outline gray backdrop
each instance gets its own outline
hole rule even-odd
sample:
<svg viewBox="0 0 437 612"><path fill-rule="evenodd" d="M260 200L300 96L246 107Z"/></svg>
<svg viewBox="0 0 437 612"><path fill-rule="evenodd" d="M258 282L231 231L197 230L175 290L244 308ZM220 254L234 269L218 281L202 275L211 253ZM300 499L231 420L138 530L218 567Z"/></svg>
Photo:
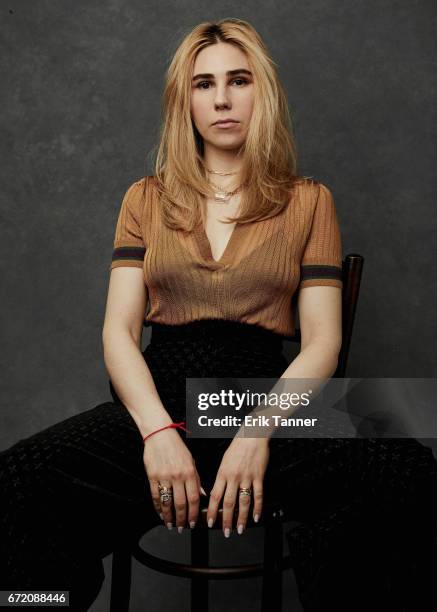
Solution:
<svg viewBox="0 0 437 612"><path fill-rule="evenodd" d="M2 399L0 449L49 425L111 399L102 354L101 335L115 224L122 196L132 182L153 171L152 152L158 133L163 73L181 35L200 21L231 16L249 20L264 38L277 64L288 95L295 124L301 171L325 183L334 194L342 231L343 255L356 251L366 258L347 377L427 377L436 376L436 229L435 225L436 101L435 38L437 12L433 0L242 2L146 2L127 0L53 2L24 0L2 4L0 69L2 86L1 140L2 282ZM188 582L140 570L135 589L136 605L144 598L152 609L176 609L188 594ZM260 596L256 581L241 581L248 589L213 585L215 608L237 609ZM105 610L107 584L93 610ZM160 545L166 537L185 538L174 533L153 535ZM290 573L287 597L295 597Z"/></svg>

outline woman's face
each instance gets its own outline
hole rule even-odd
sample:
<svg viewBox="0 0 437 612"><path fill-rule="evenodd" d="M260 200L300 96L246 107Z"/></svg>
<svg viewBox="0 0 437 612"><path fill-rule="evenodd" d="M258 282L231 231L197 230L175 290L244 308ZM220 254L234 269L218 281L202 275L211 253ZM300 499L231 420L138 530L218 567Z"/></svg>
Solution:
<svg viewBox="0 0 437 612"><path fill-rule="evenodd" d="M204 48L198 54L194 64L191 94L191 115L195 125L205 143L221 149L238 149L245 141L253 108L253 78L245 54L235 45L227 43L217 43ZM213 123L220 119L232 119L237 122L222 126Z"/></svg>

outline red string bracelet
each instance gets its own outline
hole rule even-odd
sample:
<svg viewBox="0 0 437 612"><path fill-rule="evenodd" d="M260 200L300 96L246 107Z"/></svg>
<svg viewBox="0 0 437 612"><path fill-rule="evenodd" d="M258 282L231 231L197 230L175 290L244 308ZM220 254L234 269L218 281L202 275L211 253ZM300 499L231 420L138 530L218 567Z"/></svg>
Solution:
<svg viewBox="0 0 437 612"><path fill-rule="evenodd" d="M168 425L154 431L149 434L143 438L143 442L145 442L147 438L156 433L162 430L169 428L180 428L189 433L191 433L189 430L184 427L185 423L185 421L183 421L179 423L172 423Z"/></svg>

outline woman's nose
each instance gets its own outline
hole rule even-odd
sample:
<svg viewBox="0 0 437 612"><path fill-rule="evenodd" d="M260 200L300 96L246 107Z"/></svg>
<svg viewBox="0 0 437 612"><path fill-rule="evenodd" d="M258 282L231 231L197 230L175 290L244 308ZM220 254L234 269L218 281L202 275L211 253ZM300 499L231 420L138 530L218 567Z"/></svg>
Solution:
<svg viewBox="0 0 437 612"><path fill-rule="evenodd" d="M216 107L228 107L229 105L229 96L225 86L217 86L215 98L214 102L215 102Z"/></svg>

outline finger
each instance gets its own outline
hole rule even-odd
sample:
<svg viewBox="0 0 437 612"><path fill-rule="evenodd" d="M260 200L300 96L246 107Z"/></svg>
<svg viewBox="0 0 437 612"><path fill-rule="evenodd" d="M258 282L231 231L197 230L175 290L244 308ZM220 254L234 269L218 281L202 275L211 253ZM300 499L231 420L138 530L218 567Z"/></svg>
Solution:
<svg viewBox="0 0 437 612"><path fill-rule="evenodd" d="M228 479L225 494L223 501L223 530L225 537L229 537L232 530L232 525L234 512L238 490L238 484L237 480L229 481Z"/></svg>
<svg viewBox="0 0 437 612"><path fill-rule="evenodd" d="M241 535L246 527L251 501L252 496L243 493L238 490L239 501L238 510L239 508L237 523L237 532ZM251 488L251 483L248 481L243 481L240 485L239 489L242 488Z"/></svg>
<svg viewBox="0 0 437 612"><path fill-rule="evenodd" d="M172 529L173 525L173 492L174 491L170 490L170 499L161 503L162 512L164 516L164 521L168 529ZM171 482L168 480L160 480L160 485L167 487L171 487Z"/></svg>
<svg viewBox="0 0 437 612"><path fill-rule="evenodd" d="M213 488L210 493L209 505L208 506L207 515L208 527L212 527L216 520L217 516L218 508L224 492L226 484L225 478L218 472Z"/></svg>
<svg viewBox="0 0 437 612"><path fill-rule="evenodd" d="M154 480L150 480L149 483L151 494L153 504L155 508L161 519L165 518L164 517L161 506L160 495L158 487L158 481Z"/></svg>
<svg viewBox="0 0 437 612"><path fill-rule="evenodd" d="M198 484L198 488L200 492L203 496L207 496L207 494L204 488L202 487L200 477L198 472L196 468L196 479Z"/></svg>
<svg viewBox="0 0 437 612"><path fill-rule="evenodd" d="M198 492L199 492L201 496L207 496L206 492L202 486L201 483L200 477L198 472L196 468L195 475L195 480L196 478Z"/></svg>
<svg viewBox="0 0 437 612"><path fill-rule="evenodd" d="M261 515L263 504L263 481L259 479L255 479L253 482L253 501L254 505L253 510L253 517L255 522L258 522L259 518Z"/></svg>
<svg viewBox="0 0 437 612"><path fill-rule="evenodd" d="M179 533L181 533L186 523L186 509L187 503L185 485L184 480L179 478L173 482L174 508L175 510L176 524Z"/></svg>
<svg viewBox="0 0 437 612"><path fill-rule="evenodd" d="M194 527L198 519L199 505L200 495L199 478L190 478L185 481L186 496L188 504L188 521L191 529Z"/></svg>

